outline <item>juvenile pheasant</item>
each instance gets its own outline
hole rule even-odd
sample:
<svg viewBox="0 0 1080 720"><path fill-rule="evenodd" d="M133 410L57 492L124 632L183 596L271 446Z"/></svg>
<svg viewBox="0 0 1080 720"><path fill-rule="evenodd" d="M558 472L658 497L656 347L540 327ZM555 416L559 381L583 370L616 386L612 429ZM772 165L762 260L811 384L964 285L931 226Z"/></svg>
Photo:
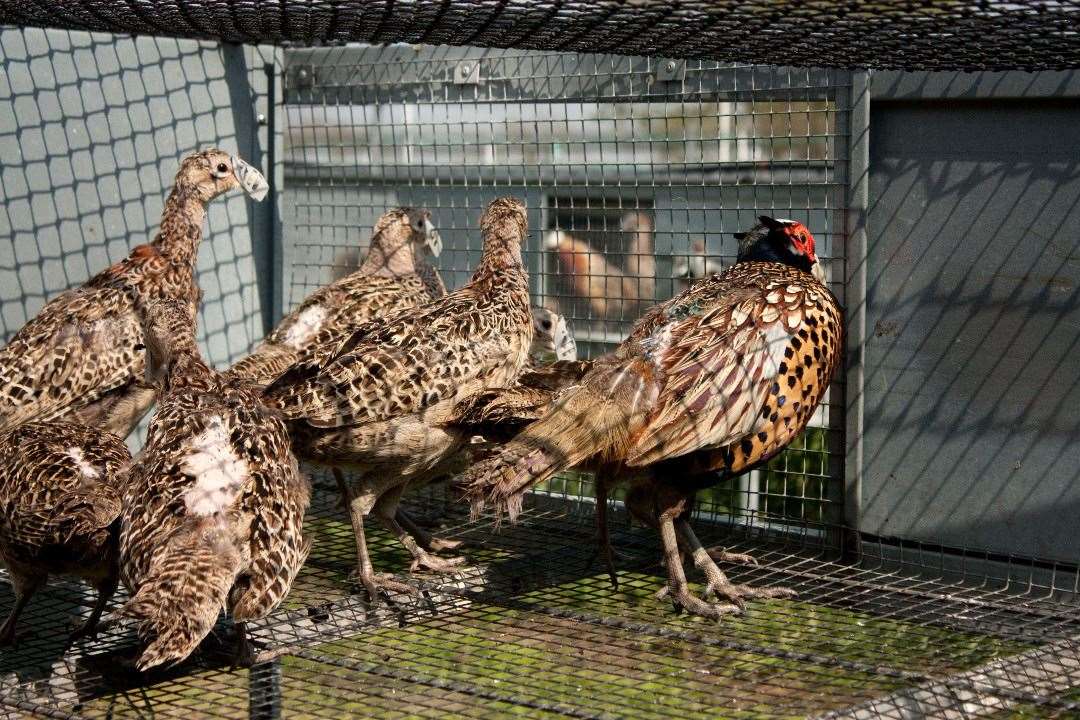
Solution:
<svg viewBox="0 0 1080 720"><path fill-rule="evenodd" d="M469 283L436 302L366 323L345 342L335 356L293 366L265 390L265 401L289 419L296 451L302 458L327 465L349 467L361 473L357 484L349 487L339 475L357 540L358 577L374 600L379 582L392 587L394 581L375 578L364 539L364 518L372 511L414 556L414 566L446 571L462 560L435 557L395 519L399 499L406 488L445 474L442 465L453 457L470 435L442 425L460 399L484 388L509 385L525 365L533 333L527 277L520 248L527 231L525 207L513 197L492 201L481 218L484 254Z"/></svg>
<svg viewBox="0 0 1080 720"><path fill-rule="evenodd" d="M696 491L765 463L804 429L839 364L842 345L842 313L833 295L821 281L813 237L800 222L763 217L751 231L739 234L740 250L736 264L649 311L615 352L596 361L579 383L562 391L542 416L492 458L473 466L466 478L475 512L488 503L516 518L526 490L561 470L577 466L594 469L603 488L618 482L629 484L627 507L638 520L660 530L669 577L667 591L675 605L697 614L714 617L743 610L745 598L790 596L783 588L753 588L731 584L689 527L688 515ZM706 597L714 593L725 602L710 603L690 592L682 564L684 552L707 577ZM720 559L743 560L747 557L714 552Z"/></svg>
<svg viewBox="0 0 1080 720"><path fill-rule="evenodd" d="M213 148L184 158L162 215L159 233L150 244L137 246L126 259L106 269L78 288L71 289L54 298L0 350L0 431L30 420L72 419L126 437L153 403L154 391L143 383L142 335L128 288L135 288L142 297L176 296L195 302L200 294L195 278L195 263L208 201L238 186L259 201L269 188L263 176L244 161Z"/></svg>
<svg viewBox="0 0 1080 720"><path fill-rule="evenodd" d="M211 370L201 358L194 337L194 307L185 300L167 299L140 304L146 339L148 376L160 392L158 409L151 421L145 448L133 464L125 487L120 541L121 577L133 596L115 615L135 619L144 648L135 665L141 670L185 659L211 630L223 608L231 613L238 630L238 659L252 661L244 623L266 617L285 597L311 546L303 534L303 517L309 501L309 487L290 450L287 429L279 417L260 403L258 392Z"/></svg>
<svg viewBox="0 0 1080 720"><path fill-rule="evenodd" d="M253 352L233 365L225 374L259 385L266 385L296 362L307 359L318 348L334 348L364 322L381 315L428 303L446 295L445 285L429 258L438 256L442 249L441 239L426 209L394 208L381 216L375 225L367 256L355 272L315 291L281 322Z"/></svg>
<svg viewBox="0 0 1080 720"><path fill-rule="evenodd" d="M117 588L117 555L122 475L132 457L118 436L79 424L64 422L30 422L0 434L0 556L9 572L15 592L15 604L6 622L0 628L0 645L13 643L17 620L33 593L47 582L49 574L73 574L91 583L98 590L98 599L86 623L72 635L76 637L92 633L108 600Z"/></svg>

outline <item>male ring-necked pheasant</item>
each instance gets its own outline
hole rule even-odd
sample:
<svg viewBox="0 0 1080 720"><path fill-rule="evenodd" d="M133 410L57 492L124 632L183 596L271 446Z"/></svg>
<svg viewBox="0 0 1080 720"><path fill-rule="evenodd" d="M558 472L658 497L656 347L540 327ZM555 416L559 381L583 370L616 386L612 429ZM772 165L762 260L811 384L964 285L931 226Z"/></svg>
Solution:
<svg viewBox="0 0 1080 720"><path fill-rule="evenodd" d="M0 556L9 572L15 592L15 604L6 622L0 628L0 646L14 641L16 620L35 591L45 584L50 574L73 574L91 583L98 590L98 600L86 622L73 634L73 638L93 632L106 603L117 588L117 558L122 476L132 458L120 437L75 422L29 422L0 434Z"/></svg>
<svg viewBox="0 0 1080 720"><path fill-rule="evenodd" d="M842 346L842 311L822 280L812 235L800 222L763 217L751 231L738 234L740 250L735 264L649 311L614 353L597 360L578 383L561 391L543 415L491 458L473 466L466 478L475 511L490 503L515 518L526 490L561 470L579 466L597 470L599 484L629 483L627 507L636 518L660 531L668 573L667 593L676 605L696 614L714 617L743 610L745 598L791 596L784 588L751 588L730 583L713 558L737 561L748 558L702 548L687 519L696 491L765 463L805 428L839 364ZM690 591L681 561L684 552L707 577L706 597L713 593L724 602L710 603Z"/></svg>
<svg viewBox="0 0 1080 720"><path fill-rule="evenodd" d="M382 215L376 223L366 257L356 271L312 293L294 311L287 315L253 352L233 365L226 373L258 385L266 385L296 362L307 359L321 348L333 349L360 325L374 317L425 304L446 295L445 285L429 258L439 256L443 244L427 209L394 208Z"/></svg>
<svg viewBox="0 0 1080 720"><path fill-rule="evenodd" d="M264 177L247 163L218 149L209 149L184 158L162 214L159 232L150 244L137 246L127 258L103 271L78 288L71 289L54 298L0 350L0 431L30 420L48 420L65 417L126 437L153 403L154 391L143 383L142 333L128 288L136 288L142 297L183 296L196 303L200 293L195 278L195 264L208 202L231 189L242 188L257 201L265 196L268 186Z"/></svg>
<svg viewBox="0 0 1080 720"><path fill-rule="evenodd" d="M364 539L364 517L372 511L414 556L414 566L446 571L461 560L436 557L396 521L398 500L409 485L423 483L445 474L444 466L470 438L469 433L442 426L460 399L488 387L509 386L525 365L534 331L529 302L528 277L522 263L521 246L528 228L524 204L510 197L493 201L482 216L483 256L469 283L436 302L372 321L357 330L332 357L293 366L266 389L265 400L289 419L296 454L313 462L356 469L361 477L351 486L339 476L356 536L359 579L374 600L379 584L402 587L391 580L375 578Z"/></svg>
<svg viewBox="0 0 1080 720"><path fill-rule="evenodd" d="M134 618L145 647L135 665L141 670L186 658L213 627L222 609L228 609L238 627L238 657L245 663L252 660L244 623L266 617L283 600L311 547L303 532L303 519L309 500L309 487L293 455L284 421L260 402L258 391L212 370L202 361L195 340L194 306L182 299L161 299L139 304L146 340L148 377L161 393L144 448L131 467L125 484L120 542L120 575L132 596L115 616Z"/></svg>

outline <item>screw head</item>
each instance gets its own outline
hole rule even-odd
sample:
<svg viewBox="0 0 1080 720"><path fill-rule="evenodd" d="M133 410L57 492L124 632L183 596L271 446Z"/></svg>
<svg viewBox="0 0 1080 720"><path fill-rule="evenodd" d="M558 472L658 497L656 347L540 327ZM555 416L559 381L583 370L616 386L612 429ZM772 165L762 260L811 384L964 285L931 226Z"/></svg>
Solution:
<svg viewBox="0 0 1080 720"><path fill-rule="evenodd" d="M472 66L468 64L465 64L461 66L461 70L462 74L468 74L472 71Z"/></svg>
<svg viewBox="0 0 1080 720"><path fill-rule="evenodd" d="M676 62L670 60L665 63L665 70L668 72L674 72L676 68Z"/></svg>
<svg viewBox="0 0 1080 720"><path fill-rule="evenodd" d="M265 114L260 112L256 115L256 120L259 125L265 125L267 122L267 118Z"/></svg>

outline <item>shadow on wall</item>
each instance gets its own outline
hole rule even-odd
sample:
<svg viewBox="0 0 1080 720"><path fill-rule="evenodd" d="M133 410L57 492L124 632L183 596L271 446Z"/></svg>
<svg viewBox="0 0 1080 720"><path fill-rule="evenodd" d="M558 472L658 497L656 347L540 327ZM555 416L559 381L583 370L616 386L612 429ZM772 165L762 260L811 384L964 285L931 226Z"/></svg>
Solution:
<svg viewBox="0 0 1080 720"><path fill-rule="evenodd" d="M263 163L253 120L254 97L236 97L250 87L247 81L262 75L263 63L273 59L252 48L226 48L210 43L33 29L8 29L0 32L4 71L0 84L0 157L4 157L0 195L0 333L6 341L51 298L126 256L132 246L149 240L157 230L161 210L180 159L189 152L215 145ZM207 234L199 256L199 281L205 296L198 330L208 359L219 367L244 353L262 334L257 274L252 250L251 205L239 192L210 205Z"/></svg>
<svg viewBox="0 0 1080 720"><path fill-rule="evenodd" d="M863 529L870 532L1070 561L1080 556L1074 509L1080 501L1080 416L1075 412L1080 400L1080 257L1075 230L1080 224L1080 134L1075 123L1077 103L888 105L871 119L871 231L868 297Z"/></svg>

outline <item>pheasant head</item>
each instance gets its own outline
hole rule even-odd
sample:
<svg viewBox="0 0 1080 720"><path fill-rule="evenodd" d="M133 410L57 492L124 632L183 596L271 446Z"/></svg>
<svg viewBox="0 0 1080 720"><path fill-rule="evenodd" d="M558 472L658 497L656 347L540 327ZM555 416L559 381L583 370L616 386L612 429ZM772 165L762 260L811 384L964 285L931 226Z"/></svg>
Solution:
<svg viewBox="0 0 1080 720"><path fill-rule="evenodd" d="M429 254L437 258L443 248L441 238L431 219L431 213L424 209L400 207L389 210L383 214L375 224L371 243L362 267L362 273L399 277L415 272L416 266L415 258Z"/></svg>
<svg viewBox="0 0 1080 720"><path fill-rule="evenodd" d="M737 262L754 261L780 262L812 274L821 282L825 281L824 274L816 253L814 237L802 223L796 220L776 219L763 215L758 218L760 222L747 232L734 233L739 243Z"/></svg>
<svg viewBox="0 0 1080 720"><path fill-rule="evenodd" d="M182 161L180 169L176 176L176 186L193 193L205 203L230 190L240 188L257 201L261 201L267 194L269 187L267 180L258 170L241 159L216 148L211 148L188 156Z"/></svg>

